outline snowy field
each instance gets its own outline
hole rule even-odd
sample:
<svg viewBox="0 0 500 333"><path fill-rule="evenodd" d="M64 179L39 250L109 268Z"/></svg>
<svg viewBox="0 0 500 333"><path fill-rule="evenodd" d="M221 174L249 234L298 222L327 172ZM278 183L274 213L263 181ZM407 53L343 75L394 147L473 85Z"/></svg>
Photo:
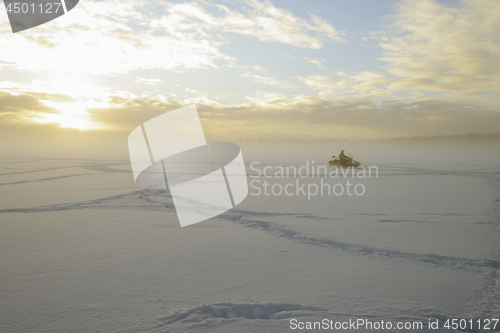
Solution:
<svg viewBox="0 0 500 333"><path fill-rule="evenodd" d="M365 195L317 195L310 198L300 195L255 195L252 187L246 200L235 209L213 219L180 229L171 197L164 191L140 190L134 183L128 161L16 158L0 158L0 332L290 332L290 319L305 322L358 320L405 322L423 322L424 331L454 331L445 329L426 330L429 319L443 325L447 319L500 318L500 255L499 236L500 208L500 164L482 159L444 164L431 159L415 164L368 160L378 167L378 179L328 178L321 174L299 179L307 184L325 182L332 185L349 181L365 185ZM297 179L256 176L267 166L274 171L278 165L301 166L307 162L304 158L273 158L273 154L261 155L243 147L249 179L283 186ZM260 161L260 167L249 167L253 161Z"/></svg>

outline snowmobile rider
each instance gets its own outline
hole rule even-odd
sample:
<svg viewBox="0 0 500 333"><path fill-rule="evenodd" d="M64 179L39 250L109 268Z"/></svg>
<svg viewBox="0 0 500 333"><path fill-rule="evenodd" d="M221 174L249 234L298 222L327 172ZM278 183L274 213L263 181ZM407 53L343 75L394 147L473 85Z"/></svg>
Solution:
<svg viewBox="0 0 500 333"><path fill-rule="evenodd" d="M350 161L352 158L349 157L344 154L344 150L341 150L340 154L339 155L339 160L342 161Z"/></svg>

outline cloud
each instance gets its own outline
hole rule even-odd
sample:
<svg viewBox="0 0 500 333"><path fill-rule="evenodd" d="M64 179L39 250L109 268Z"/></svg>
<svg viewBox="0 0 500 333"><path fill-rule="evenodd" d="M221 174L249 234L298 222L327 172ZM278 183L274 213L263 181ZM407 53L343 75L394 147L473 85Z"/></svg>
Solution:
<svg viewBox="0 0 500 333"><path fill-rule="evenodd" d="M245 72L240 75L243 77L250 78L255 82L278 87L285 89L288 89L293 90L298 88L294 85L286 81L280 80L270 76L255 74L249 72Z"/></svg>
<svg viewBox="0 0 500 333"><path fill-rule="evenodd" d="M156 28L160 28L172 35L180 37L186 34L196 35L206 38L212 34L220 32L239 35L249 36L264 42L274 42L286 44L297 47L316 49L322 48L324 43L328 41L342 42L341 35L332 24L316 15L311 15L311 21L306 21L296 16L284 9L277 8L269 1L260 2L255 0L246 0L241 11L230 9L226 6L218 4L214 6L219 10L220 15L209 12L207 8L201 5L193 3L186 3L174 5L169 8L168 14L152 21L151 25Z"/></svg>
<svg viewBox="0 0 500 333"><path fill-rule="evenodd" d="M498 91L500 87L500 1L462 0L456 7L438 3L434 0L424 0L414 1L404 0L397 5L398 13L390 17L390 25L387 31L373 33L372 37L378 40L384 54L378 59L387 63L378 70L368 70L356 73L348 73L339 70L335 75L314 75L298 77L299 80L317 92L319 97L335 97L346 96L352 98L370 98L382 96L393 97L402 91L419 96L426 91L447 99L467 102L471 100L487 105L499 105Z"/></svg>
<svg viewBox="0 0 500 333"><path fill-rule="evenodd" d="M296 78L312 89L318 91L318 96L323 98L332 97L340 97L369 98L381 96L392 96L393 92L401 89L395 89L391 85L394 81L377 72L367 71L353 74L349 74L342 72L337 72L335 76L319 75L313 75L305 77L298 77Z"/></svg>
<svg viewBox="0 0 500 333"><path fill-rule="evenodd" d="M296 78L314 90L317 90L320 97L325 97L337 94L338 90L337 86L332 77L325 75L315 74L317 75L311 75L306 77L300 76Z"/></svg>
<svg viewBox="0 0 500 333"><path fill-rule="evenodd" d="M266 106L258 105L251 105L231 107L198 106L201 117L208 124L203 127L214 135L231 135L236 138L239 133L267 136L282 135L310 138L342 137L357 138L365 138L422 135L463 134L471 132L482 133L500 133L500 111L488 109L472 104L454 103L440 99L430 99L407 103L391 100L379 105L369 100L330 100L301 96L291 101L287 99L269 101Z"/></svg>
<svg viewBox="0 0 500 333"><path fill-rule="evenodd" d="M381 38L380 45L385 51L381 60L388 62L387 73L399 79L392 84L396 87L407 89L422 89L441 92L471 92L486 93L500 88L500 2L484 0L463 0L456 6L451 6L432 0L411 1L407 0L398 4L398 13L391 25L390 35Z"/></svg>
<svg viewBox="0 0 500 333"><path fill-rule="evenodd" d="M158 79L149 79L138 77L136 77L136 81L135 79L134 83L142 83L148 85L155 85L162 82L162 80Z"/></svg>
<svg viewBox="0 0 500 333"><path fill-rule="evenodd" d="M94 123L104 132L113 131L124 133L155 116L191 103L197 103L208 134L238 137L243 133L250 135L294 135L304 137L371 137L432 134L457 134L471 132L499 132L498 90L500 86L500 3L492 1L465 0L452 7L429 0L401 2L388 30L377 33L385 66L352 72L347 70L330 71L316 68L318 74L305 73L300 69L297 85L268 73L265 68L270 64L237 65L235 60L221 51L223 45L243 36L267 43L278 43L294 47L318 49L328 42L342 42L342 35L331 24L313 14L305 19L277 7L270 2L246 1L237 10L209 2L176 4L153 0L124 2L89 0L82 3L65 16L23 34L1 33L0 64L13 81L0 81L0 89L14 94L0 94L0 123L30 123L43 121L61 124ZM153 69L183 72L200 68L219 68L207 74L216 76L231 68L233 80L239 75L268 86L269 91L254 91L263 87L258 85L250 86L248 94L232 91L232 86L221 92L210 88L211 93L204 93L201 84L192 84L161 72L146 71L130 74L135 71ZM313 91L316 96L290 95L277 88L296 90L299 85ZM321 66L325 66L325 61L294 54L289 57ZM163 87L170 84L180 89L161 93L149 86L161 83ZM192 75L192 80L208 81L205 77ZM0 16L0 23L7 27L6 17ZM151 74L162 79L147 79Z"/></svg>
<svg viewBox="0 0 500 333"><path fill-rule="evenodd" d="M301 95L291 99L279 94L258 92L254 98L249 97L248 103L233 105L223 105L198 103L197 107L206 133L213 137L237 138L243 134L253 136L293 136L307 138L343 137L356 138L365 138L422 135L463 134L471 132L482 133L493 133L500 132L500 112L473 104L456 103L441 99L427 99L411 102L403 102L396 100L387 100L380 105L370 100L323 99L309 96ZM105 125L109 130L130 131L145 121L163 113L187 105L176 100L155 101L144 98L139 98L132 100L117 99L115 105L110 108L89 110L92 121Z"/></svg>
<svg viewBox="0 0 500 333"><path fill-rule="evenodd" d="M286 10L277 8L269 1L260 2L255 0L247 0L246 2L251 9L247 9L245 14L236 11L232 11L224 6L217 6L227 14L224 17L218 24L222 25L224 31L243 35L247 35L255 37L264 42L277 42L294 46L315 49L319 49L323 47L324 42L329 40L339 42L343 41L341 35L332 24L315 15L311 15L312 20L308 22L294 15L290 12Z"/></svg>
<svg viewBox="0 0 500 333"><path fill-rule="evenodd" d="M6 124L12 124L17 123L26 124L30 123L53 124L62 127L69 127L79 129L97 129L102 128L101 124L92 122L86 110L90 107L108 105L108 103L98 102L90 99L85 101L80 99L76 100L70 96L59 94L54 94L35 92L17 92L0 92L0 122Z"/></svg>
<svg viewBox="0 0 500 333"><path fill-rule="evenodd" d="M323 62L327 62L324 60L320 60L308 58L306 58L306 61L313 64L318 66L319 67L323 68L325 67L323 63Z"/></svg>
<svg viewBox="0 0 500 333"><path fill-rule="evenodd" d="M129 131L133 129L148 120L154 117L183 106L181 103L173 100L167 100L163 102L146 98L140 97L131 100L114 96L111 100L112 107L104 108L99 108L89 109L88 112L91 121L100 124L108 130L115 131Z"/></svg>
<svg viewBox="0 0 500 333"><path fill-rule="evenodd" d="M0 115L5 116L8 114L15 118L19 118L24 116L28 113L56 113L57 111L53 108L45 105L41 103L39 99L54 100L58 100L62 99L58 96L49 96L41 94L12 94L8 93L0 92Z"/></svg>
<svg viewBox="0 0 500 333"><path fill-rule="evenodd" d="M251 68L260 72L264 72L266 71L265 68L261 67L263 66L257 65L255 66L254 66Z"/></svg>
<svg viewBox="0 0 500 333"><path fill-rule="evenodd" d="M283 9L276 8L271 2L246 1L242 11L231 10L221 5L204 5L192 3L174 4L166 2L144 2L94 1L90 0L82 2L66 15L24 33L17 34L5 33L1 35L0 52L0 62L4 62L19 70L114 75L145 69L160 69L180 71L203 68L217 68L222 63L234 62L236 60L220 51L220 46L232 39L227 35L242 35L256 38L261 41L281 43L293 46L318 49L327 41L341 41L340 35L332 25L316 16L312 16L312 20L308 22ZM7 33L8 22L5 14L0 21ZM156 6L156 11L150 11L152 5Z"/></svg>
<svg viewBox="0 0 500 333"><path fill-rule="evenodd" d="M231 59L218 50L221 43L209 38L200 39L185 33L181 37L171 34L160 34L143 23L151 21L141 11L140 6L114 1L86 1L81 3L66 15L45 24L28 33L10 34L6 33L1 35L0 52L0 60L19 70L25 70L33 72L46 71L60 73L105 74L123 74L138 70L156 68L170 70L182 70L209 67L217 67L217 61L227 61Z"/></svg>
<svg viewBox="0 0 500 333"><path fill-rule="evenodd" d="M243 103L222 105L209 100L207 96L199 96L195 100L180 100L164 98L160 100L141 97L134 98L111 96L107 102L108 106L79 109L79 101L71 101L70 97L61 95L35 94L24 93L15 95L4 93L0 93L0 123L4 128L6 124L17 124L25 126L20 128L33 128L34 124L54 128L54 124L83 129L100 128L99 132L108 133L114 132L127 133L147 120L164 113L196 102L204 129L210 138L223 138L232 139L239 138L243 132L246 136L318 138L371 138L422 135L463 134L471 132L482 133L500 133L500 111L471 103L462 103L441 99L421 99L417 101L403 101L396 99L387 99L380 104L368 99L321 98L303 95L298 95L292 98L282 94L259 91L253 96L247 96L247 102Z"/></svg>

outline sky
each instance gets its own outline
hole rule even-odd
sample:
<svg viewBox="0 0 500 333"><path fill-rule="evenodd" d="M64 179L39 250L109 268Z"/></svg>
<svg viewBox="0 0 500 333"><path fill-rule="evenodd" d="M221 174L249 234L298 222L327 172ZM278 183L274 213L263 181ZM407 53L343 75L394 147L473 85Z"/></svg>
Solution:
<svg viewBox="0 0 500 333"><path fill-rule="evenodd" d="M440 1L436 0L390 1L355 0L275 1L240 0L168 1L153 0L109 1L80 0L79 4L67 14L40 26L17 33L12 33L4 5L0 6L0 126L2 144L68 138L113 137L122 139L143 122L165 112L190 104L196 104L207 137L212 140L235 140L246 137L317 139L334 138L367 139L423 135L446 135L500 132L500 1L482 0Z"/></svg>

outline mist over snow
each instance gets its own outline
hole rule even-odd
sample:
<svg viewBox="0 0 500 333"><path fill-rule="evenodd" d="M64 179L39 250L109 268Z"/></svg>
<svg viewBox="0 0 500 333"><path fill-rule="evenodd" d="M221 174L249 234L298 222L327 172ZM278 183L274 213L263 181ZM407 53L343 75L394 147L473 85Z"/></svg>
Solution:
<svg viewBox="0 0 500 333"><path fill-rule="evenodd" d="M180 228L169 191L144 190L135 186L128 160L1 157L0 162L0 222L1 265L0 331L5 332L288 332L291 320L315 322L326 318L335 322L362 318L395 322L438 320L440 327L450 318L493 318L499 313L498 298L500 184L497 145L496 141L446 140L428 140L296 142L240 142L249 178L283 186L298 180L304 183L363 183L367 193L361 196L316 195L308 198L302 195L250 195L234 209L202 223ZM315 171L303 178L267 178L251 168L274 170L279 166L325 165L341 148L365 165L378 167L378 177L358 178L351 175L330 178Z"/></svg>

